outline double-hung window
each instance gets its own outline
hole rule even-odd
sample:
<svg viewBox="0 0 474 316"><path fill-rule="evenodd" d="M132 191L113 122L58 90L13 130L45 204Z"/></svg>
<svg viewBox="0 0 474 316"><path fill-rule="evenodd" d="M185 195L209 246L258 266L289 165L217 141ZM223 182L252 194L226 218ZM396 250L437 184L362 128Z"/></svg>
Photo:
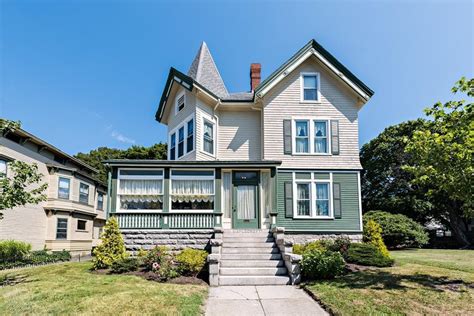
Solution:
<svg viewBox="0 0 474 316"><path fill-rule="evenodd" d="M89 185L82 183L80 183L79 192L79 202L88 204L89 202Z"/></svg>
<svg viewBox="0 0 474 316"><path fill-rule="evenodd" d="M293 152L295 154L330 154L330 136L329 121L322 119L294 119L293 124L294 143Z"/></svg>
<svg viewBox="0 0 474 316"><path fill-rule="evenodd" d="M302 87L302 101L305 102L319 102L319 74L317 73L302 73L301 75Z"/></svg>
<svg viewBox="0 0 474 316"><path fill-rule="evenodd" d="M97 209L99 210L103 210L104 202L104 194L102 192L98 192L97 205Z"/></svg>
<svg viewBox="0 0 474 316"><path fill-rule="evenodd" d="M187 153L191 152L194 148L194 121L192 118L191 120L187 122L187 138L186 151Z"/></svg>
<svg viewBox="0 0 474 316"><path fill-rule="evenodd" d="M295 123L296 131L295 129L296 140L295 144L296 148L295 148L297 153L309 153L309 141L308 126L309 121L305 120L297 120Z"/></svg>
<svg viewBox="0 0 474 316"><path fill-rule="evenodd" d="M7 161L2 159L0 159L0 178L5 177L7 174Z"/></svg>
<svg viewBox="0 0 474 316"><path fill-rule="evenodd" d="M213 170L171 170L171 206L172 210L203 210L210 211L214 209L214 205L215 185L214 180L215 178Z"/></svg>
<svg viewBox="0 0 474 316"><path fill-rule="evenodd" d="M58 198L63 199L69 199L70 191L70 180L69 178L59 177L58 190Z"/></svg>
<svg viewBox="0 0 474 316"><path fill-rule="evenodd" d="M174 133L171 135L170 144L170 160L175 160L176 158L176 133Z"/></svg>
<svg viewBox="0 0 474 316"><path fill-rule="evenodd" d="M68 221L68 219L66 218L57 218L57 224L56 235L56 239L67 239Z"/></svg>
<svg viewBox="0 0 474 316"><path fill-rule="evenodd" d="M304 174L304 177L298 178L298 172L295 176L293 191L294 205L295 208L294 213L295 218L332 218L331 193L331 181L329 177L327 180L317 178L314 174Z"/></svg>
<svg viewBox="0 0 474 316"><path fill-rule="evenodd" d="M208 121L204 121L203 145L203 150L208 153L212 155L214 155L214 124Z"/></svg>
<svg viewBox="0 0 474 316"><path fill-rule="evenodd" d="M162 210L163 204L163 169L120 169L118 176L118 199L120 210Z"/></svg>

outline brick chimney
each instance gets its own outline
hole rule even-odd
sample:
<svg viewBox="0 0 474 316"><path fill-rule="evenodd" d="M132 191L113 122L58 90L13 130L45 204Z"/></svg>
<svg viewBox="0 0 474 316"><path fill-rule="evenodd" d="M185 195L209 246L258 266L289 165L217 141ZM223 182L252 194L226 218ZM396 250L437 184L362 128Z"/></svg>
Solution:
<svg viewBox="0 0 474 316"><path fill-rule="evenodd" d="M259 63L252 63L250 67L251 91L254 91L259 84L260 84L261 78L261 64Z"/></svg>

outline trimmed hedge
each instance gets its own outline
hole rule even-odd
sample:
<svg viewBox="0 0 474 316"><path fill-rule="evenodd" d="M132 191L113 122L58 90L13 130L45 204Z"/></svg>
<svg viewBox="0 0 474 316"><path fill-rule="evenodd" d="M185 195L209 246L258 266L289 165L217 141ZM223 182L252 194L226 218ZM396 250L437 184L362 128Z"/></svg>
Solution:
<svg viewBox="0 0 474 316"><path fill-rule="evenodd" d="M64 251L48 253L45 249L40 251L34 251L26 255L21 259L16 261L0 262L0 270L8 269L13 268L31 265L39 265L57 262L63 262L68 261L72 258L68 251Z"/></svg>
<svg viewBox="0 0 474 316"><path fill-rule="evenodd" d="M380 211L370 211L363 215L364 224L371 219L380 225L382 229L382 237L387 247L392 249L396 248L419 247L426 245L429 241L429 237L423 226L404 215L400 214L396 214Z"/></svg>
<svg viewBox="0 0 474 316"><path fill-rule="evenodd" d="M385 267L392 266L394 262L392 258L384 256L375 245L367 243L354 243L350 245L345 258L347 262L352 263L368 266Z"/></svg>

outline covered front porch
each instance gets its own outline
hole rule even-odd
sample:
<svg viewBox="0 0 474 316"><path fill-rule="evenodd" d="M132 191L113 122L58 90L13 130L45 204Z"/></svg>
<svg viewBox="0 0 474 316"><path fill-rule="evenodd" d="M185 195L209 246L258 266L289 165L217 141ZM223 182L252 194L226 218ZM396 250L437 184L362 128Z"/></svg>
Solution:
<svg viewBox="0 0 474 316"><path fill-rule="evenodd" d="M112 201L108 206L108 216L116 216L121 229L131 230L184 229L210 229L216 227L227 229L269 229L276 224L276 168L280 165L280 161L174 161L152 160L110 160L105 163L109 166L109 192Z"/></svg>

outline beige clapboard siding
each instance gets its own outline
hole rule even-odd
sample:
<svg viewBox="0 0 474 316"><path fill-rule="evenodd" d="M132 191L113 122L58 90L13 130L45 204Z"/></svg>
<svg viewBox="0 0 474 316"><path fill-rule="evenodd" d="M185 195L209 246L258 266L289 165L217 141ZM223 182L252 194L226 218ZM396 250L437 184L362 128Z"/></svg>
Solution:
<svg viewBox="0 0 474 316"><path fill-rule="evenodd" d="M204 120L206 119L216 123L215 121L213 108L209 105L203 100L198 97L196 100L196 150L197 148L196 155L196 160L202 161L211 160L217 160L217 155L212 156L208 154L203 151L203 128ZM214 128L216 129L215 136L219 132L217 123Z"/></svg>
<svg viewBox="0 0 474 316"><path fill-rule="evenodd" d="M330 169L360 169L358 138L358 110L356 97L332 75L313 59L309 59L302 64L286 78L276 86L263 99L264 109L263 113L264 129L264 160L282 160L282 168L307 168ZM311 155L300 156L285 155L283 149L283 120L293 117L319 117L339 120L340 155L319 156ZM321 104L310 104L300 103L300 72L319 72L321 80Z"/></svg>
<svg viewBox="0 0 474 316"><path fill-rule="evenodd" d="M261 160L261 127L260 112L253 110L251 111L219 111L219 121L218 150L219 160Z"/></svg>

